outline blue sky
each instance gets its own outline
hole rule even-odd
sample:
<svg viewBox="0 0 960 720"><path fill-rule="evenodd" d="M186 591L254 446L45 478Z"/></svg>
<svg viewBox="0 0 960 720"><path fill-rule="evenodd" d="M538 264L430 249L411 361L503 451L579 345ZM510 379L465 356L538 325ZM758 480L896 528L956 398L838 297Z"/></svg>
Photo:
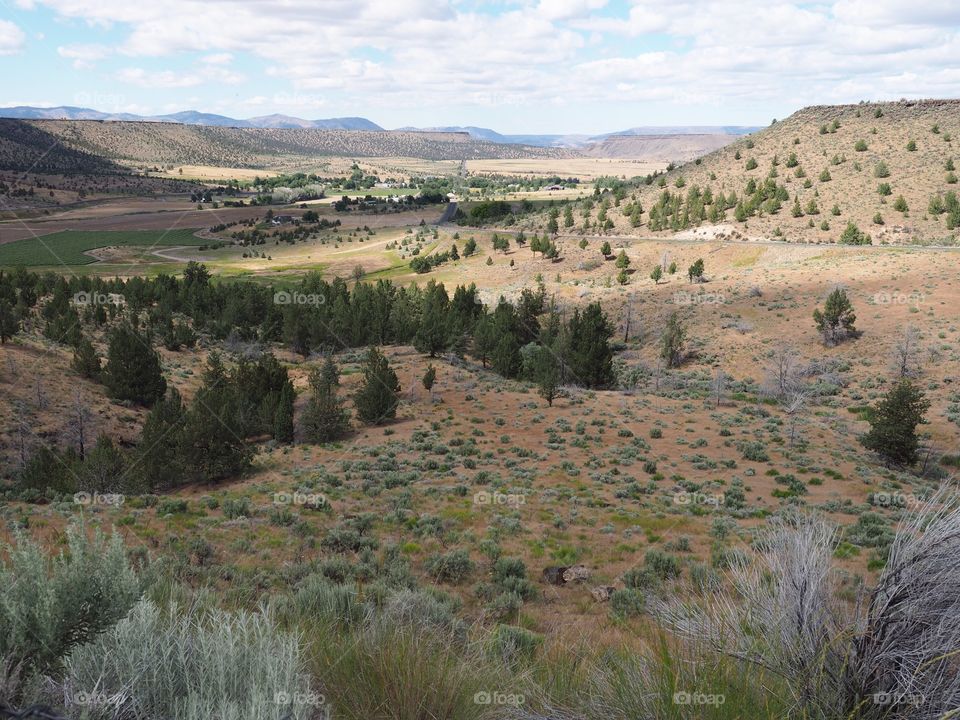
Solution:
<svg viewBox="0 0 960 720"><path fill-rule="evenodd" d="M502 132L600 133L641 125L763 125L805 105L914 97L960 97L960 3L952 1L856 0L810 3L743 0L656 2L649 0L462 0L444 3L436 0L181 0L0 0L0 105L80 105L110 112L153 114L192 109L241 117L280 113L309 118L362 115L384 126L486 125Z"/></svg>

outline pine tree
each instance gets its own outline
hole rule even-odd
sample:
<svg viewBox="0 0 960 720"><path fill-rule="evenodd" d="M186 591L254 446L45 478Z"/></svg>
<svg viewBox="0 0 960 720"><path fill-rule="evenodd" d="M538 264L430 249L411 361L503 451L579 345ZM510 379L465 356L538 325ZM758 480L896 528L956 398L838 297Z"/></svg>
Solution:
<svg viewBox="0 0 960 720"><path fill-rule="evenodd" d="M443 285L430 281L425 290L420 325L414 338L414 346L420 352L428 354L431 358L448 349L451 343L448 316L449 298Z"/></svg>
<svg viewBox="0 0 960 720"><path fill-rule="evenodd" d="M489 316L485 314L479 320L474 331L472 349L472 354L481 361L485 369L489 360L495 348L497 339L492 321Z"/></svg>
<svg viewBox="0 0 960 720"><path fill-rule="evenodd" d="M610 243L605 240L601 247L601 254L606 258L610 257L612 253L612 249Z"/></svg>
<svg viewBox="0 0 960 720"><path fill-rule="evenodd" d="M626 250L621 250L618 256L615 264L617 268L622 269L626 269L630 264L630 260L625 251Z"/></svg>
<svg viewBox="0 0 960 720"><path fill-rule="evenodd" d="M422 378L422 385L428 392L432 390L437 376L437 369L430 363Z"/></svg>
<svg viewBox="0 0 960 720"><path fill-rule="evenodd" d="M387 359L375 346L369 349L362 371L363 377L360 387L353 397L358 417L364 424L377 425L395 417L399 401L400 385L396 374L391 368Z"/></svg>
<svg viewBox="0 0 960 720"><path fill-rule="evenodd" d="M884 396L873 410L869 417L870 429L861 439L861 444L880 455L887 464L909 466L917 463L919 452L919 439L916 426L924 422L924 416L930 405L923 392L908 379L903 379Z"/></svg>
<svg viewBox="0 0 960 720"><path fill-rule="evenodd" d="M288 379L282 386L273 419L273 436L276 441L284 443L291 443L294 439L294 408L295 392L292 384Z"/></svg>
<svg viewBox="0 0 960 720"><path fill-rule="evenodd" d="M569 322L566 333L567 343L565 361L576 381L590 388L598 388L612 385L614 378L612 362L613 353L608 341L613 335L613 327L603 312L599 303L591 303L581 312L578 308Z"/></svg>
<svg viewBox="0 0 960 720"><path fill-rule="evenodd" d="M686 330L678 314L675 312L670 315L660 340L661 348L660 356L666 363L668 367L677 367L683 362L686 336Z"/></svg>
<svg viewBox="0 0 960 720"><path fill-rule="evenodd" d="M533 378L537 385L539 395L546 400L550 407L559 393L561 378L561 364L555 348L544 345L537 345L532 360L533 367L532 372Z"/></svg>
<svg viewBox="0 0 960 720"><path fill-rule="evenodd" d="M705 266L702 258L696 260L688 269L688 278L690 282L703 282Z"/></svg>
<svg viewBox="0 0 960 720"><path fill-rule="evenodd" d="M320 370L312 370L309 381L311 394L304 411L301 423L305 437L309 442L318 443L332 442L343 438L350 430L349 412L345 409L337 391L339 384L339 371L329 356Z"/></svg>
<svg viewBox="0 0 960 720"><path fill-rule="evenodd" d="M650 278L654 280L657 285L663 276L663 271L661 265L657 265L650 274Z"/></svg>
<svg viewBox="0 0 960 720"><path fill-rule="evenodd" d="M824 310L815 309L813 315L817 329L823 337L824 343L830 345L836 344L848 336L855 336L857 332L854 324L857 319L845 290L837 288L831 292L826 301Z"/></svg>
<svg viewBox="0 0 960 720"><path fill-rule="evenodd" d="M182 441L184 410L180 396L176 389L171 387L163 398L158 401L151 410L143 427L136 451L137 459L133 464L139 471L147 489L151 492L175 487L186 482L181 458L179 454Z"/></svg>
<svg viewBox="0 0 960 720"><path fill-rule="evenodd" d="M98 380L101 373L101 362L91 341L83 335L74 350L73 360L71 364L73 368L81 377Z"/></svg>
<svg viewBox="0 0 960 720"><path fill-rule="evenodd" d="M13 337L20 329L20 323L11 304L8 300L4 299L0 301L0 344L4 344L9 339Z"/></svg>
<svg viewBox="0 0 960 720"><path fill-rule="evenodd" d="M166 389L166 382L162 375L159 355L151 346L148 338L140 334L129 324L124 323L111 332L108 351L108 362L104 372L104 382L111 397L121 400L126 400L150 406L163 395Z"/></svg>

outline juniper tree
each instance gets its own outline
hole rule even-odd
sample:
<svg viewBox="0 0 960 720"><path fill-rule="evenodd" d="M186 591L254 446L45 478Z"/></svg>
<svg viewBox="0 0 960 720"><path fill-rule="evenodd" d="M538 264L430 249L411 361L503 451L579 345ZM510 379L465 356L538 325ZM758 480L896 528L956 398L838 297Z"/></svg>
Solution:
<svg viewBox="0 0 960 720"><path fill-rule="evenodd" d="M375 347L371 347L367 354L362 370L363 376L360 387L354 395L354 401L359 421L369 425L377 425L395 417L399 401L400 385L397 375L390 366L388 359Z"/></svg>
<svg viewBox="0 0 960 720"><path fill-rule="evenodd" d="M922 390L909 379L903 378L881 399L869 417L870 430L860 439L863 445L881 456L887 464L907 466L913 465L918 460L920 439L917 433L917 426L924 422L924 416L930 405Z"/></svg>
<svg viewBox="0 0 960 720"><path fill-rule="evenodd" d="M668 367L677 367L683 362L686 336L686 330L678 314L673 311L668 319L660 340L661 349L660 356L666 363Z"/></svg>
<svg viewBox="0 0 960 720"><path fill-rule="evenodd" d="M165 393L166 382L162 375L159 354L150 346L149 338L136 331L131 325L124 323L113 330L110 335L108 353L108 362L104 372L104 382L112 398L126 400L145 405L151 405Z"/></svg>
<svg viewBox="0 0 960 720"><path fill-rule="evenodd" d="M825 344L832 345L837 343L848 337L858 334L854 324L856 319L852 304L845 290L841 288L836 288L829 294L823 310L815 309L813 315L816 326L823 338Z"/></svg>
<svg viewBox="0 0 960 720"><path fill-rule="evenodd" d="M345 436L349 430L349 414L338 395L339 371L329 356L321 368L312 370L309 380L310 395L301 420L304 436L309 442L320 443L336 441Z"/></svg>

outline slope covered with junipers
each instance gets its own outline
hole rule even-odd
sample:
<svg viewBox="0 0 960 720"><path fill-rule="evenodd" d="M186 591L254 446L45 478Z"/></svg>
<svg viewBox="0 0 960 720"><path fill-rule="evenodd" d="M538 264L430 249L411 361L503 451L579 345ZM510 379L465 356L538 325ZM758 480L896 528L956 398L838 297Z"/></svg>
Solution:
<svg viewBox="0 0 960 720"><path fill-rule="evenodd" d="M619 231L634 227L633 232L679 232L814 242L869 241L874 244L891 243L954 244L960 222L960 207L956 202L960 100L931 100L927 101L808 107L765 129L639 185L636 194L642 204L640 223L629 202L622 213L610 213Z"/></svg>
<svg viewBox="0 0 960 720"><path fill-rule="evenodd" d="M55 120L11 121L56 139L62 146L100 158L128 165L191 164L227 167L270 167L278 161L298 160L320 156L365 157L412 157L433 160L447 160L570 156L573 151L500 144L476 140L464 133L444 133L332 130L309 128L288 129L213 127L153 122L114 122ZM0 151L6 143L5 125L0 125Z"/></svg>

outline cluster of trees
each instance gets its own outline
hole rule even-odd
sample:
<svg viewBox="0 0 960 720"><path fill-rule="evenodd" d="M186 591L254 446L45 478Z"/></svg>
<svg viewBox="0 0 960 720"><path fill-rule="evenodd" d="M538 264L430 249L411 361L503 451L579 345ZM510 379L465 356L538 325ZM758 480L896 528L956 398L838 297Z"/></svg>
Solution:
<svg viewBox="0 0 960 720"><path fill-rule="evenodd" d="M960 226L960 203L954 191L950 191L942 195L937 195L932 197L929 203L928 210L930 214L936 217L946 214L946 225L948 229L952 230Z"/></svg>
<svg viewBox="0 0 960 720"><path fill-rule="evenodd" d="M603 388L614 383L610 340L614 329L597 303L578 309L566 320L555 305L547 307L544 287L524 290L515 304L502 298L491 312L481 301L474 286L457 286L452 297L441 283L399 288L386 281L356 284L351 288L339 277L328 283L316 274L305 277L289 298L309 298L306 304L276 302L273 288L240 282L212 283L204 265L189 264L182 279L169 276L109 280L36 274L23 270L0 274L0 326L4 340L19 331L23 318L39 317L49 338L74 347L74 367L80 374L103 382L110 397L152 408L136 450L125 454L105 440L90 456L137 469L122 475L146 490L162 489L186 480L211 482L239 474L250 464L250 440L266 438L288 443L294 439L294 392L285 368L269 353L227 369L217 354L212 354L200 389L189 405L166 383L156 345L162 343L173 351L193 342L201 332L209 338L283 343L305 356L314 351L335 351L350 347L410 344L431 357L442 353L471 354L503 376L535 381L550 404L564 383ZM310 397L301 422L305 438L323 442L343 435L349 427L349 416L338 394L339 374L327 363L310 378ZM362 388L353 398L358 421L377 424L396 415L400 386L385 357L375 349L368 353ZM77 488L75 463L89 463L82 450L69 449L61 458L51 451L41 451L24 472L32 487ZM108 327L105 364L87 333L98 327ZM76 294L99 298L114 295L124 303L77 305Z"/></svg>
<svg viewBox="0 0 960 720"><path fill-rule="evenodd" d="M420 274L428 273L434 268L450 260L454 261L459 260L460 255L455 243L450 250L430 255L422 256L417 255L411 260L410 265L411 269Z"/></svg>

